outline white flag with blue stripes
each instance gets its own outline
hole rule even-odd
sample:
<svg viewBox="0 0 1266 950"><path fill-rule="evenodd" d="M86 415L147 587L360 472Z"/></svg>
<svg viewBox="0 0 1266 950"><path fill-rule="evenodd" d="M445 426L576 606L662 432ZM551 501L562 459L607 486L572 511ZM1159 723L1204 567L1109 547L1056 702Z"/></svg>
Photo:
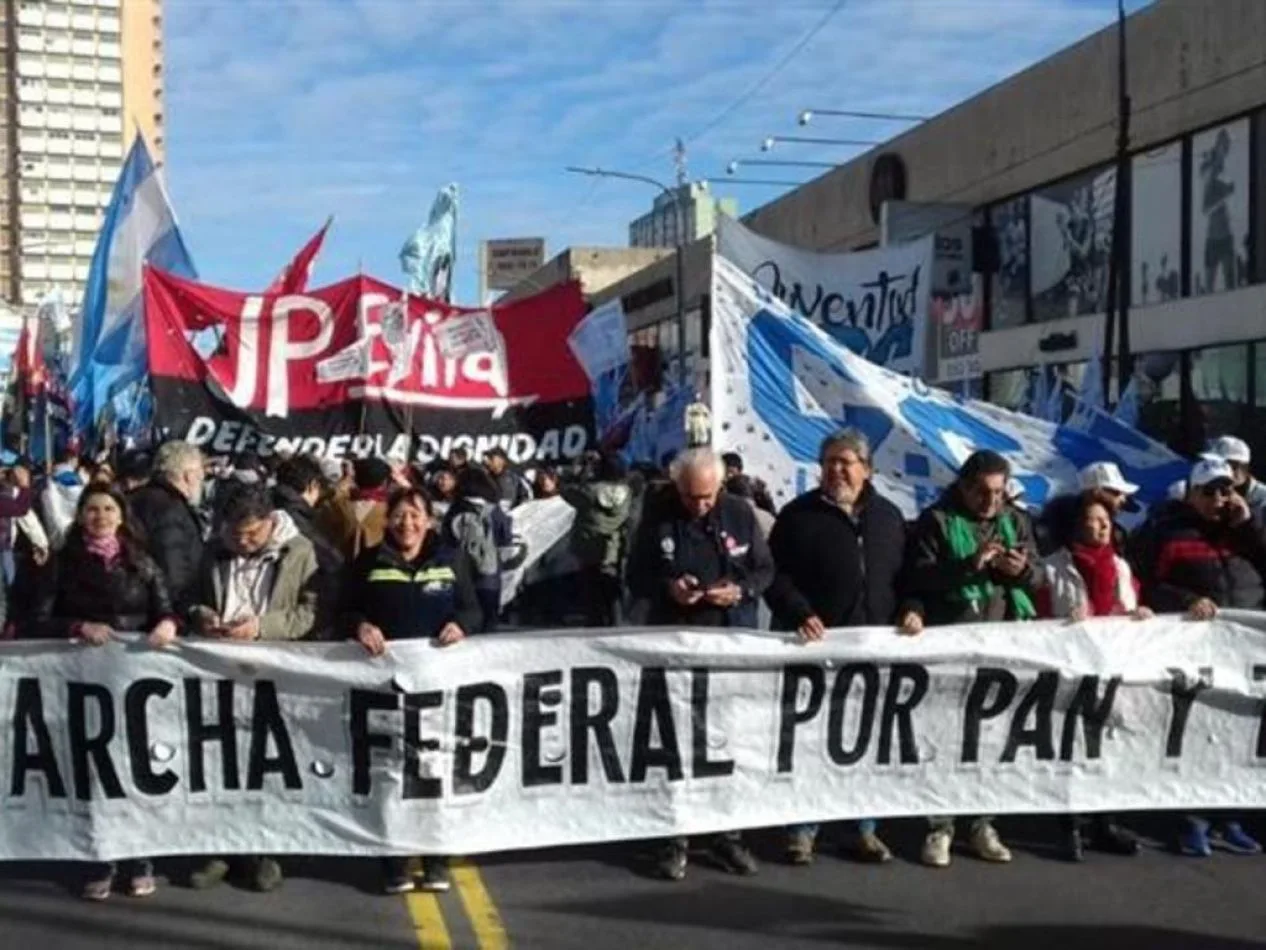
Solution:
<svg viewBox="0 0 1266 950"><path fill-rule="evenodd" d="M123 165L103 221L92 263L72 352L72 384L76 405L76 428L81 431L90 430L112 397L139 383L146 375L145 323L142 308L142 268L148 263L181 277L194 278L198 275L183 241L168 196L142 136L138 133Z"/></svg>
<svg viewBox="0 0 1266 950"><path fill-rule="evenodd" d="M765 481L780 505L817 485L819 445L825 436L846 426L861 430L871 443L875 485L911 518L939 496L971 452L985 448L1008 457L1028 504L1037 508L1056 495L1076 490L1078 470L1091 462L1110 461L1119 465L1128 480L1141 486L1140 501L1162 500L1169 485L1186 476L1190 463L1094 406L1062 425L1011 412L982 401L965 400L877 365L857 355L809 321L795 315L759 284L725 259L713 258L711 356L713 443L721 450L738 452L744 459L746 473Z"/></svg>

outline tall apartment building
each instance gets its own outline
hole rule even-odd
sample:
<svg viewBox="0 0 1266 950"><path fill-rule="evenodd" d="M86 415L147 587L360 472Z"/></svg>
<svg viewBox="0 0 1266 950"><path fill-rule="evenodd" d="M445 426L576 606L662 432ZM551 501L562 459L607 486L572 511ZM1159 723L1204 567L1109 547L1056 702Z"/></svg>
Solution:
<svg viewBox="0 0 1266 950"><path fill-rule="evenodd" d="M157 164L164 156L162 25L161 0L0 0L0 143L4 176L0 199L0 297L15 306L36 304L47 291L58 287L73 308L80 301L102 219L123 159L138 129L144 134Z"/></svg>
<svg viewBox="0 0 1266 950"><path fill-rule="evenodd" d="M739 216L736 199L713 197L706 182L692 182L675 188L676 200L666 194L657 195L651 211L629 224L629 245L636 248L674 247L678 244L679 212L676 201L680 200L685 209L685 245L708 235L715 229L718 211L734 217Z"/></svg>

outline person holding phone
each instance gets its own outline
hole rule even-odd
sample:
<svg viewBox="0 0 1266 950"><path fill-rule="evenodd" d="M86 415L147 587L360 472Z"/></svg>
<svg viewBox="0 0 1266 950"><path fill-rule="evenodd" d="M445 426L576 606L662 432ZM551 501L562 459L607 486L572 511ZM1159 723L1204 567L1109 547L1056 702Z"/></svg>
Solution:
<svg viewBox="0 0 1266 950"><path fill-rule="evenodd" d="M674 492L652 503L638 528L628 567L628 586L638 605L634 612L653 625L732 628L756 628L758 602L774 578L774 561L750 505L721 491L726 469L720 457L706 447L684 450L669 466ZM731 873L749 876L757 871L756 862L737 831L718 836L712 848L712 860ZM669 880L682 880L687 866L687 840L679 838L664 843L656 860L656 873Z"/></svg>
<svg viewBox="0 0 1266 950"><path fill-rule="evenodd" d="M304 640L312 635L321 611L322 586L316 551L285 511L275 510L261 486L250 486L235 492L223 508L219 536L210 547L200 574L201 586L197 603L188 616L193 629L199 636L235 642ZM269 892L282 885L283 877L279 863L271 857L252 855L233 861L218 857L207 860L192 876L190 882L195 889L207 889L222 883L235 868L258 892Z"/></svg>
<svg viewBox="0 0 1266 950"><path fill-rule="evenodd" d="M1157 613L1184 613L1194 621L1213 620L1223 608L1261 610L1266 599L1266 530L1252 514L1247 499L1236 490L1235 472L1225 459L1205 455L1192 468L1185 499L1155 526L1149 560L1141 565L1144 602ZM1216 825L1207 818L1193 815L1186 817L1177 842L1178 852L1191 857L1210 857L1215 846L1237 855L1260 854L1263 846L1246 832L1239 821L1224 815Z"/></svg>
<svg viewBox="0 0 1266 950"><path fill-rule="evenodd" d="M922 626L1027 620L1036 618L1035 594L1038 556L1029 519L1007 502L1007 484L1011 474L1009 461L995 452L983 449L970 455L961 468L955 481L936 503L922 513L913 528L906 560L908 602L902 606L902 630L914 636ZM1012 853L1000 840L989 816L972 820L968 847L980 859L995 863L1010 863ZM929 818L930 828L922 853L922 862L931 867L949 866L955 825L952 817Z"/></svg>

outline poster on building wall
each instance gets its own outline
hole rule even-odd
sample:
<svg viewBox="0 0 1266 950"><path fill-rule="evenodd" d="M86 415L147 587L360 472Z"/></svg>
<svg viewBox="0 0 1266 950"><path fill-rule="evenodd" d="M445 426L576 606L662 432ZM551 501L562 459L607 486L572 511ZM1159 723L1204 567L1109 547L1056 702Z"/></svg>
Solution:
<svg viewBox="0 0 1266 950"><path fill-rule="evenodd" d="M914 242L862 252L823 253L787 245L757 234L723 214L717 230L717 251L802 316L818 324L848 349L894 371L922 376L926 374L926 328L929 305L930 273L935 239L931 235Z"/></svg>
<svg viewBox="0 0 1266 950"><path fill-rule="evenodd" d="M1115 169L1109 168L1078 175L1030 195L1030 286L1033 299L1033 316L1036 321L1053 320L1101 312L1105 309L1116 175Z"/></svg>
<svg viewBox="0 0 1266 950"><path fill-rule="evenodd" d="M1216 293L1246 285L1249 281L1250 157L1250 127L1248 118L1197 134L1192 140L1191 187L1191 254L1192 294Z"/></svg>
<svg viewBox="0 0 1266 950"><path fill-rule="evenodd" d="M999 248L999 268L993 279L991 312L992 316L992 328L996 329L1025 324L1028 292L1028 197L1019 197L993 207L990 211L990 219Z"/></svg>
<svg viewBox="0 0 1266 950"><path fill-rule="evenodd" d="M1182 215L1182 142L1174 143L1134 156L1132 168L1132 204L1131 301L1133 305L1143 307L1178 299L1181 294Z"/></svg>

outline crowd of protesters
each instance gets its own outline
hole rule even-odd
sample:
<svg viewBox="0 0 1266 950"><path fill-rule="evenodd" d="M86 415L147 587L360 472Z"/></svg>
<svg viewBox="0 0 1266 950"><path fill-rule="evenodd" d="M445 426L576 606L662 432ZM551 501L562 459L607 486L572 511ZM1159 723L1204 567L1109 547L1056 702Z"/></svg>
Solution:
<svg viewBox="0 0 1266 950"><path fill-rule="evenodd" d="M808 650L836 626L889 626L904 637L944 624L1182 613L1203 621L1224 608L1261 609L1266 597L1266 487L1252 478L1249 448L1234 436L1214 440L1183 483L1131 533L1120 523L1137 489L1109 462L1082 470L1079 493L1050 501L1035 522L1004 458L986 450L971 455L940 499L910 524L876 486L866 437L845 429L822 442L820 484L777 510L764 485L745 474L740 456L688 448L663 469L627 469L615 456L593 454L574 467L518 471L500 449L475 460L462 450L424 469L371 458L343 464L304 456L210 465L196 447L179 441L121 454L110 463L65 455L38 479L18 461L0 478L0 624L7 638L73 639L91 647L107 643L115 632L144 632L155 650L185 636L241 641L355 640L371 657L383 654L394 640L427 639L445 647L503 628L644 625L764 629L792 632ZM526 557L509 513L530 499L561 498L576 510L566 540L534 558L518 592L502 591L503 577ZM1079 862L1087 846L1126 856L1138 852L1139 839L1111 815L1066 816L1060 824L1062 851ZM1207 857L1215 846L1244 855L1262 850L1236 819L1189 816L1175 835L1181 853ZM212 856L191 873L190 885L208 889L232 876L263 892L282 884L282 866L270 856ZM103 901L119 886L138 897L156 889L151 862L139 859L85 868L83 897ZM383 859L385 892L448 889L447 859L430 855L417 882L405 859ZM990 815L966 820L967 849L986 862L1006 863L1012 858ZM755 874L757 865L737 829L706 842L712 860L735 874ZM931 815L920 859L931 867L950 865L956 818ZM853 853L863 861L882 863L893 858L875 820L857 822ZM671 881L687 873L688 841L674 838L658 847L653 869ZM786 859L803 866L814 860L818 825L787 828Z"/></svg>

